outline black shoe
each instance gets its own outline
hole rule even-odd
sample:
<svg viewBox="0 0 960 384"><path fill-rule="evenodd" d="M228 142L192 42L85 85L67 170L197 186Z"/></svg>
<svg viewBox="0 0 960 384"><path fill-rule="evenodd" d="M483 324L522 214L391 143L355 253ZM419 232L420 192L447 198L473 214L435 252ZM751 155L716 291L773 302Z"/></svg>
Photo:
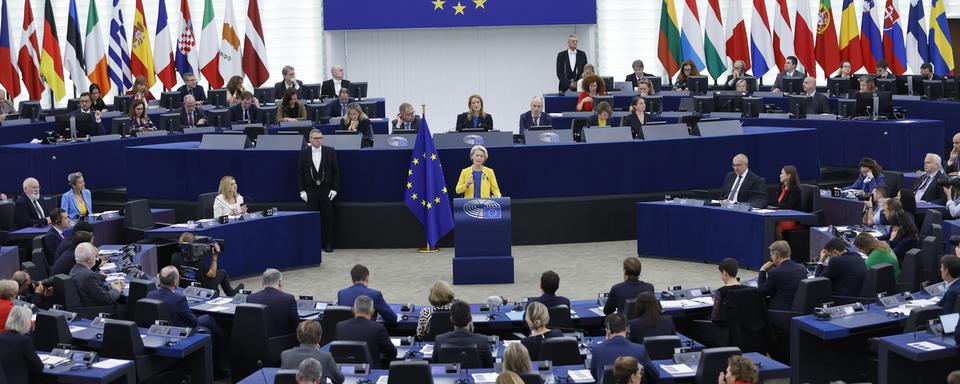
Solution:
<svg viewBox="0 0 960 384"><path fill-rule="evenodd" d="M331 245L327 245L324 249L324 252L331 253L334 251L332 246Z"/></svg>

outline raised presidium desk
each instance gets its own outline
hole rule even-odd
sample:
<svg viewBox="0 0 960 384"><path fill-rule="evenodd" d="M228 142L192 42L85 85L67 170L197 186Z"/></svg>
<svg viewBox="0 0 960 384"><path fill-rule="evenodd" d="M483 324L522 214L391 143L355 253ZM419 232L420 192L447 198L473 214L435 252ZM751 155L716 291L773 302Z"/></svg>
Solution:
<svg viewBox="0 0 960 384"><path fill-rule="evenodd" d="M89 367L77 366L78 363L65 363L61 365L49 366L45 363L44 366L43 375L47 377L52 377L56 382L63 383L81 383L98 384L121 383L133 384L137 382L137 376L134 362L129 360L121 360L113 359L99 358ZM43 362L50 358L48 353L38 352L38 355Z"/></svg>
<svg viewBox="0 0 960 384"><path fill-rule="evenodd" d="M232 218L228 224L220 224L212 219L200 221L199 226L191 227L185 224L180 224L146 231L145 237L152 238L178 239L183 232L224 240L224 249L218 260L218 268L226 270L233 277L259 274L268 268L285 269L315 265L321 263L322 258L320 242L320 212L301 212L279 211L274 216L264 217Z"/></svg>
<svg viewBox="0 0 960 384"><path fill-rule="evenodd" d="M808 224L816 223L816 215L798 211L765 209L745 211L713 206L697 206L682 204L680 199L669 202L641 202L636 204L637 236L637 254L641 255L716 262L728 257L734 257L742 267L757 269L769 259L769 246L774 240L776 222L795 221Z"/></svg>
<svg viewBox="0 0 960 384"><path fill-rule="evenodd" d="M879 346L879 365L878 380L880 384L909 383L929 383L942 382L950 372L957 369L957 357L960 351L952 335L938 336L926 331L919 331L880 338Z"/></svg>
<svg viewBox="0 0 960 384"><path fill-rule="evenodd" d="M123 222L124 218L119 212L113 212L117 214L103 213L95 214L90 217L89 222L94 228L95 244L118 244L123 242L122 235ZM27 240L32 239L37 236L42 236L46 234L50 227L32 227L24 228L8 233L8 240ZM166 223L176 222L175 213L173 209L151 209L151 213L155 222ZM63 232L65 236L71 235L72 231L72 227Z"/></svg>
<svg viewBox="0 0 960 384"><path fill-rule="evenodd" d="M730 159L737 153L749 153L753 171L770 180L775 180L785 162L794 163L801 175L817 175L819 171L817 134L815 130L766 127L745 127L742 135L703 137L612 143L585 143L530 146L490 147L487 165L495 170L504 194L516 199L631 194L716 187L729 170ZM195 201L199 194L217 190L218 178L209 175L233 175L239 180L242 194L253 201L272 202L297 202L299 194L296 178L296 151L250 150L200 150L196 142L141 146L126 149L127 164L152 164L149 173L127 167L126 184L128 197ZM336 200L343 202L402 202L410 157L410 149L362 149L336 151L341 171L341 187ZM468 164L469 148L438 149L448 188L456 185L460 170ZM667 158L670 167L684 172L663 172Z"/></svg>

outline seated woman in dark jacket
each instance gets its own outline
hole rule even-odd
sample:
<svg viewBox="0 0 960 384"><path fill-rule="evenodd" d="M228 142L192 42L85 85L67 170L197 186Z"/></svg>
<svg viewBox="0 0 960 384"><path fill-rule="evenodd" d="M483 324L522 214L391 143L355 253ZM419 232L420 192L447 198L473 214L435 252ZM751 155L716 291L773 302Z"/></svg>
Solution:
<svg viewBox="0 0 960 384"><path fill-rule="evenodd" d="M779 176L781 184L777 199L773 206L780 209L791 210L801 210L802 204L801 191L798 173L795 166L789 165L783 167ZM798 223L793 221L782 221L777 223L776 234L777 240L782 239L782 232L798 229L802 226Z"/></svg>
<svg viewBox="0 0 960 384"><path fill-rule="evenodd" d="M0 334L0 365L5 377L5 383L15 384L35 382L43 370L43 365L34 348L32 340L27 334L30 330L32 312L25 307L15 306L11 309L6 321L6 331Z"/></svg>
<svg viewBox="0 0 960 384"><path fill-rule="evenodd" d="M887 199L884 214L882 218L886 225L890 225L890 234L886 236L882 236L877 239L882 240L886 240L897 256L898 260L902 262L908 250L919 247L920 241L919 232L913 218L913 215L904 210L902 203L899 199Z"/></svg>
<svg viewBox="0 0 960 384"><path fill-rule="evenodd" d="M631 127L631 132L634 138L642 138L642 126L648 123L651 119L650 115L646 112L646 103L644 98L640 96L637 96L633 98L630 109L630 114L623 117L621 122L621 126L627 126Z"/></svg>
<svg viewBox="0 0 960 384"><path fill-rule="evenodd" d="M649 292L644 292L637 295L634 310L634 318L630 320L629 339L635 343L642 344L645 337L650 336L663 336L676 334L676 330L671 316L663 314L662 307L654 294Z"/></svg>
<svg viewBox="0 0 960 384"><path fill-rule="evenodd" d="M520 341L527 349L532 360L539 360L540 351L543 343L546 338L558 337L562 336L562 332L558 329L554 329L546 328L550 318L548 310L546 306L539 302L530 302L527 307L525 313L525 320L530 330L530 335Z"/></svg>

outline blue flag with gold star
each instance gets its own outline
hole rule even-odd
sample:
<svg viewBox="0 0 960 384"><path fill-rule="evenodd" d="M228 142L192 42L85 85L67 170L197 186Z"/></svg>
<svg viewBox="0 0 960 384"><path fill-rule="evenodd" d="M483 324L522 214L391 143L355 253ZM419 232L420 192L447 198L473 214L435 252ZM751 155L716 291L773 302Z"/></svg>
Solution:
<svg viewBox="0 0 960 384"><path fill-rule="evenodd" d="M596 0L380 0L324 0L323 5L324 30L385 29L499 26L597 24Z"/></svg>
<svg viewBox="0 0 960 384"><path fill-rule="evenodd" d="M440 160L432 139L426 120L425 115L419 127L414 148L411 155L405 189L405 204L423 225L427 244L433 247L446 234L454 228L454 224L451 205Z"/></svg>

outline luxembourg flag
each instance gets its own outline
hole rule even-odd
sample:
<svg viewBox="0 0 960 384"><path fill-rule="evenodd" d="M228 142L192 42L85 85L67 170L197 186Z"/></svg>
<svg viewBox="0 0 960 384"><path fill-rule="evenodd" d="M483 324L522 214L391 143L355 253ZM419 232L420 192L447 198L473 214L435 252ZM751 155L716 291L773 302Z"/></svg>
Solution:
<svg viewBox="0 0 960 384"><path fill-rule="evenodd" d="M755 77L761 77L766 74L774 62L774 58L772 46L770 26L766 12L766 7L763 0L753 0L754 7L752 12L751 39L750 43L753 73Z"/></svg>
<svg viewBox="0 0 960 384"><path fill-rule="evenodd" d="M696 0L684 0L684 15L682 20L681 35L681 43L683 55L683 59L692 61L698 70L702 70L705 66L704 59L703 33L699 18L697 4Z"/></svg>

